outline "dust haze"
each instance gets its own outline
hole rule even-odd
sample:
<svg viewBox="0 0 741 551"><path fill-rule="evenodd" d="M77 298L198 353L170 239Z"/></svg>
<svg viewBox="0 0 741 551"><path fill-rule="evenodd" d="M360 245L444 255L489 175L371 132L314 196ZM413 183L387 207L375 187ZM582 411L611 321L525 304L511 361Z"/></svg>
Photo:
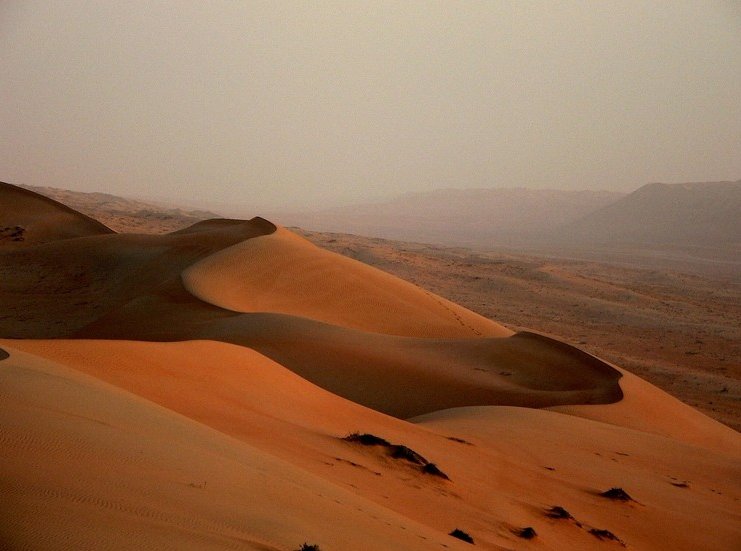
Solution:
<svg viewBox="0 0 741 551"><path fill-rule="evenodd" d="M164 198L247 216L265 209L323 208L436 189L513 187L633 191L644 183L735 180L741 172L741 9L736 2L619 2L313 3L233 2L199 3L165 2L88 3L4 2L0 6L1 180L22 184L115 193L142 198Z"/></svg>

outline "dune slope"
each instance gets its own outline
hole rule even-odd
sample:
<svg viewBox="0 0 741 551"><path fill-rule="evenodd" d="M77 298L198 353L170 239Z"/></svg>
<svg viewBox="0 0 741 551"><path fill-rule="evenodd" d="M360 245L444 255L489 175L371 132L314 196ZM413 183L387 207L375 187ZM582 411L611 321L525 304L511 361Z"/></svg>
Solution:
<svg viewBox="0 0 741 551"><path fill-rule="evenodd" d="M391 275L351 259L319 248L293 233L281 228L272 234L241 243L211 255L183 271L183 279L186 289L201 300L230 310L242 312L271 312L295 315L346 327L381 333L420 337L451 337L510 336L512 332L496 323Z"/></svg>
<svg viewBox="0 0 741 551"><path fill-rule="evenodd" d="M110 234L114 231L97 221L70 208L63 204L25 189L5 183L0 182L0 247L17 247L21 245L43 243L63 239L95 235Z"/></svg>
<svg viewBox="0 0 741 551"><path fill-rule="evenodd" d="M0 365L3 406L0 410L0 437L3 447L0 481L3 497L3 515L0 525L0 542L12 549L241 549L269 551L294 549L308 538L322 541L328 548L370 550L399 546L408 549L428 549L431 541L450 543L445 535L405 519L403 530L398 515L262 451L144 399L52 362L15 352ZM374 534L367 542L363 534Z"/></svg>
<svg viewBox="0 0 741 551"><path fill-rule="evenodd" d="M465 549L467 545L446 535L456 526L467 531L483 549L528 548L530 544L516 535L517 529L532 525L539 536L532 544L544 549L594 549L601 544L589 529L607 529L634 549L733 549L738 540L739 453L717 452L664 437L550 411L504 407L461 408L430 414L411 423L392 418L338 397L306 382L280 365L244 347L212 342L144 343L118 341L5 341L0 345L12 355L0 364L0 388L8 399L0 412L4 455L2 483L12 514L5 518L1 534L9 541L38 549L55 540L66 545L123 548L122 534L129 534L140 548L223 548L292 550L305 540L321 544L321 549ZM447 481L422 473L416 465L389 457L381 449L348 443L340 438L355 429L405 445L433 461L451 478ZM622 486L636 501L613 503L597 494L612 486ZM550 519L545 513L556 504L567 509L577 521ZM703 521L689 532L686 528L700 511ZM45 531L32 530L39 515L45 519ZM717 479L729 481L722 489L716 488Z"/></svg>

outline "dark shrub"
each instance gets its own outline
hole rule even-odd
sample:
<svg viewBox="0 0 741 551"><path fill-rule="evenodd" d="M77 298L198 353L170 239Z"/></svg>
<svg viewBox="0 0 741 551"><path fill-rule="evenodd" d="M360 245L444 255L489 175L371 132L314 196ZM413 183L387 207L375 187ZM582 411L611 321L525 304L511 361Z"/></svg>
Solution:
<svg viewBox="0 0 741 551"><path fill-rule="evenodd" d="M350 442L356 442L366 446L372 446L376 445L380 446L389 447L390 443L384 439L380 437L371 434L365 433L361 434L356 432L357 433L351 433L343 439Z"/></svg>
<svg viewBox="0 0 741 551"><path fill-rule="evenodd" d="M525 527L515 531L516 535L522 538L527 539L533 539L537 534L535 530L531 527Z"/></svg>
<svg viewBox="0 0 741 551"><path fill-rule="evenodd" d="M619 539L616 535L608 530L604 529L591 528L588 532L601 540L608 540L615 541L619 543L624 546L625 545L623 541Z"/></svg>
<svg viewBox="0 0 741 551"><path fill-rule="evenodd" d="M442 478L446 480L450 480L448 476L443 472L433 463L428 463L421 469L424 473L428 474Z"/></svg>
<svg viewBox="0 0 741 551"><path fill-rule="evenodd" d="M551 518L558 519L573 519L573 517L567 510L560 506L554 506L547 510L546 515Z"/></svg>
<svg viewBox="0 0 741 551"><path fill-rule="evenodd" d="M393 445L391 456L396 459L403 459L412 463L420 465L425 465L429 462L418 453L404 445Z"/></svg>
<svg viewBox="0 0 741 551"><path fill-rule="evenodd" d="M600 494L603 497L614 500L623 501L632 501L631 496L621 488L614 487Z"/></svg>
<svg viewBox="0 0 741 551"><path fill-rule="evenodd" d="M471 544L474 544L474 540L470 535L465 532L461 530L456 528L456 529L452 531L449 535Z"/></svg>

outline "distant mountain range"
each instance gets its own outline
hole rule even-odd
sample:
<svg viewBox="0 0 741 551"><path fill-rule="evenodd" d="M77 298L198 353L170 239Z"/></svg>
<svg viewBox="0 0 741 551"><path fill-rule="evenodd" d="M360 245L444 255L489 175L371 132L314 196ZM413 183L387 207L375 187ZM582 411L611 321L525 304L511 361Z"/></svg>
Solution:
<svg viewBox="0 0 741 551"><path fill-rule="evenodd" d="M299 213L269 213L270 218L281 224L322 231L333 231L412 241L469 246L557 246L642 245L721 245L741 242L741 180L733 182L718 182L675 184L648 184L629 194L601 191L575 191L524 189L495 189L443 190L405 195L390 201Z"/></svg>
<svg viewBox="0 0 741 551"><path fill-rule="evenodd" d="M307 212L255 212L285 226L298 226L310 230L339 232L398 240L477 247L598 248L621 246L647 246L655 249L667 246L711 247L733 251L741 247L741 179L733 182L712 182L673 184L654 183L645 185L631 193L600 191L570 191L514 188L504 189L451 189L403 195L393 200ZM221 217L211 211L187 210L100 193L75 192L58 188L23 186L70 206L118 231L140 233L175 231L201 220Z"/></svg>
<svg viewBox="0 0 741 551"><path fill-rule="evenodd" d="M737 243L741 242L741 180L733 182L724 182L669 184L654 183L646 185L613 203L559 228L559 239L577 243L635 243L658 244L717 245Z"/></svg>
<svg viewBox="0 0 741 551"><path fill-rule="evenodd" d="M283 225L293 225L321 231L334 231L394 239L458 245L517 244L539 238L554 228L570 223L620 199L625 194L603 191L572 191L512 188L508 189L450 189L404 195L391 201L350 206L303 213L276 213L271 217Z"/></svg>

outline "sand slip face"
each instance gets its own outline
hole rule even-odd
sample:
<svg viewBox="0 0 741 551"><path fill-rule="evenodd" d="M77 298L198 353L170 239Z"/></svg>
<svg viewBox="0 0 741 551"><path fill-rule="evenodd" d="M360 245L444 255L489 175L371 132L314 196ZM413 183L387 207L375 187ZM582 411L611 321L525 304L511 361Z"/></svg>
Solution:
<svg viewBox="0 0 741 551"><path fill-rule="evenodd" d="M243 314L194 328L193 338L204 338L234 343L253 348L323 388L356 402L399 418L405 418L442 409L470 405L513 405L539 407L562 404L607 403L619 400L622 396L618 382L620 373L603 362L553 340L524 333L505 338L473 339L420 339L392 336L346 329L292 316L271 314Z"/></svg>
<svg viewBox="0 0 741 551"><path fill-rule="evenodd" d="M364 264L319 248L283 228L278 228L275 233L240 243L210 256L183 271L184 286L195 296L206 302L237 312L273 312L305 317L336 325L373 332L418 337L456 337L507 336L513 333L504 327L411 284Z"/></svg>

